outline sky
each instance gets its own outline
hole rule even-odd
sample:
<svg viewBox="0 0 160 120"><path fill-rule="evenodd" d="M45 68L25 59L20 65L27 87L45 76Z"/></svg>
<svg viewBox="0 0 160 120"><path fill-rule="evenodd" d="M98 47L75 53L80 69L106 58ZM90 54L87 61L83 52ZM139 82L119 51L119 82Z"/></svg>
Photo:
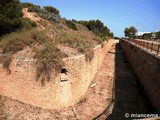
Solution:
<svg viewBox="0 0 160 120"><path fill-rule="evenodd" d="M98 19L102 21L114 34L114 36L123 37L124 35L124 31L125 27L135 26L137 28L138 32L152 32L160 30L160 0L19 0L22 2L29 2L42 6L52 6L56 8L60 11L61 16L66 18L68 19L85 20Z"/></svg>

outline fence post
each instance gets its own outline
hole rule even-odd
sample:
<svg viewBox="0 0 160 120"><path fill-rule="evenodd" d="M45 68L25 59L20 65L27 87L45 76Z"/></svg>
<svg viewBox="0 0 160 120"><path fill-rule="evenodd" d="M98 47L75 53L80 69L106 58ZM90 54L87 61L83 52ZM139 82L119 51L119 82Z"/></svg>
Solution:
<svg viewBox="0 0 160 120"><path fill-rule="evenodd" d="M153 45L153 41L151 47L151 51L152 53Z"/></svg>
<svg viewBox="0 0 160 120"><path fill-rule="evenodd" d="M158 44L157 56L159 53L160 45Z"/></svg>
<svg viewBox="0 0 160 120"><path fill-rule="evenodd" d="M148 41L147 43L147 51L148 49Z"/></svg>

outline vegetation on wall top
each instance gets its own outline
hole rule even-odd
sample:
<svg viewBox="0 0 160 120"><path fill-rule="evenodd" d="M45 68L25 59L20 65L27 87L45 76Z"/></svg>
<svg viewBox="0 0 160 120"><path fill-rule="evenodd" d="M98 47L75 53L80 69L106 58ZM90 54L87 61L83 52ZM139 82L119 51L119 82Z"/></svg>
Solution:
<svg viewBox="0 0 160 120"><path fill-rule="evenodd" d="M21 3L17 0L0 0L0 29L1 27L0 34L0 62L6 70L10 73L10 65L13 55L22 50L28 45L33 51L35 60L37 61L36 74L36 78L44 85L46 81L50 81L51 73L58 72L58 74L63 66L62 58L67 56L64 51L60 50L57 45L63 45L61 46L73 48L73 50L77 49L78 52L85 54L86 60L90 62L93 57L93 53L92 49L95 45L103 43L103 40L106 40L106 37L113 37L113 33L111 33L109 29L99 20L83 21L77 21L62 19L57 9L51 6L40 7L31 3ZM22 9L24 8L28 8L28 12L36 12L30 15L34 15L34 17L38 16L43 18L35 22L27 18L23 18Z"/></svg>

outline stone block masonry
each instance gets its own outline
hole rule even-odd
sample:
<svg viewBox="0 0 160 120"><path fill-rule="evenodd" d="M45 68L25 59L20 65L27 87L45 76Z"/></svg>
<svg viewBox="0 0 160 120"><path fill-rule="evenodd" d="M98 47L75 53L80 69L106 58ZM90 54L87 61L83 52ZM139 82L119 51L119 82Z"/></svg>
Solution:
<svg viewBox="0 0 160 120"><path fill-rule="evenodd" d="M160 113L160 57L153 54L144 50L141 48L132 44L131 42L124 40L120 40L121 47L122 47L132 67L139 78L141 83L143 86L145 90L145 91L154 107L157 109L158 113Z"/></svg>
<svg viewBox="0 0 160 120"><path fill-rule="evenodd" d="M35 60L31 57L30 56L28 52L24 53L21 51L14 55L10 66L11 72L11 74L6 74L5 70L3 69L1 63L0 66L0 95L6 96L19 101L32 105L43 108L50 109L61 109L72 105L76 102L84 95L96 73L100 67L104 58L107 53L111 48L111 47L114 42L114 40L110 40L107 42L105 42L103 48L99 45L97 46L93 49L94 53L94 58L90 61L86 61L85 59L85 55L81 55L73 57L64 58L63 60L65 64L64 69L63 67L63 72L58 74L57 76L51 75L51 82L47 82L45 86L41 86L41 83L36 81L36 76L35 78L36 71L36 67ZM67 70L69 72L64 72Z"/></svg>

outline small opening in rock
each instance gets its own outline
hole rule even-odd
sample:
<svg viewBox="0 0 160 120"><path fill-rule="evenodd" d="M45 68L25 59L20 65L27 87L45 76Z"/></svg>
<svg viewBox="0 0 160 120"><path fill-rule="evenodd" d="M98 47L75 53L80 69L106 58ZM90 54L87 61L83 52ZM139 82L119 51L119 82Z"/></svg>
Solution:
<svg viewBox="0 0 160 120"><path fill-rule="evenodd" d="M62 68L61 73L63 73L67 75L67 74L68 70L67 72L66 68Z"/></svg>

